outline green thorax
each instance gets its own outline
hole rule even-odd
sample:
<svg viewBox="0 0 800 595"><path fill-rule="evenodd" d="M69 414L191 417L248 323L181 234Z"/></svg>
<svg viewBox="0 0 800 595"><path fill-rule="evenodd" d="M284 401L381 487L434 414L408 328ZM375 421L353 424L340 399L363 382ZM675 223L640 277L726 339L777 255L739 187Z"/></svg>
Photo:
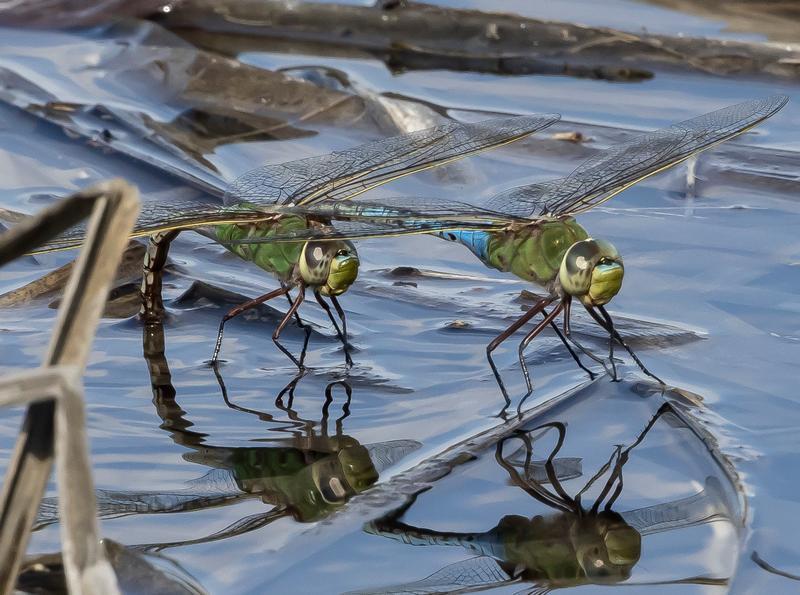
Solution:
<svg viewBox="0 0 800 595"><path fill-rule="evenodd" d="M530 519L515 515L509 515L503 518L494 530L503 544L506 562L524 568L526 577L554 581L579 581L583 576L583 572L576 558L575 550L570 538L571 519L569 515L559 514L546 516L536 516Z"/></svg>
<svg viewBox="0 0 800 595"><path fill-rule="evenodd" d="M377 481L378 474L366 448L362 446L354 439L346 437L330 449L310 450L291 447L249 449L235 449L232 458L232 469L237 486L247 493L258 494L265 503L288 506L296 520L303 522L315 521L339 507L352 496L366 489Z"/></svg>
<svg viewBox="0 0 800 595"><path fill-rule="evenodd" d="M559 220L552 220L498 232L491 232L487 251L488 265L504 272L510 272L525 280L546 286L556 278L565 252L573 243L587 238L588 234L572 217Z"/></svg>
<svg viewBox="0 0 800 595"><path fill-rule="evenodd" d="M303 242L271 242L231 244L231 242L249 239L262 239L269 240L270 237L308 228L310 223L304 218L294 215L285 215L274 220L243 224L231 224L216 226L215 231L216 238L231 251L246 260L251 261L261 268L276 275L279 279L287 281L292 277L303 247Z"/></svg>

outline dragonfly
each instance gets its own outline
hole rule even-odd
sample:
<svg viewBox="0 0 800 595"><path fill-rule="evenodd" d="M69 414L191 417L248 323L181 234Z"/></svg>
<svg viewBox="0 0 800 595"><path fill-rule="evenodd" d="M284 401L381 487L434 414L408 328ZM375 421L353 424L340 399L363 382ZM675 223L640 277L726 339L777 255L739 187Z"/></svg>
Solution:
<svg viewBox="0 0 800 595"><path fill-rule="evenodd" d="M339 203L403 176L443 165L464 157L511 143L553 124L561 117L557 114L535 114L528 116L508 116L471 123L451 122L416 132L387 138L325 155L256 168L245 173L220 192L224 197L224 204L214 201L176 201L168 204L150 203L144 205L131 237L149 237L142 284L142 314L146 319L158 319L164 313L161 298L161 279L170 244L182 230L194 230L224 245L234 253L277 277L280 287L230 310L221 320L211 363L216 365L221 351L225 322L277 296L286 295L290 307L271 336L274 344L302 370L304 364L279 342L281 332L293 316L302 328L311 329L302 323L297 311L309 289L330 320L344 348L347 364L351 366L345 312L337 300L356 280L360 263L355 246L348 239L328 236L332 219L347 213ZM37 250L34 254L76 248L84 241L86 227L76 227ZM301 241L274 242L304 233L309 237ZM340 327L325 298L330 301L341 323ZM289 294L292 289L298 290L294 298Z"/></svg>
<svg viewBox="0 0 800 595"><path fill-rule="evenodd" d="M487 266L511 274L546 289L546 294L486 346L487 359L508 407L510 398L492 355L497 347L540 313L543 319L523 337L518 346L518 358L530 395L534 386L523 353L533 339L549 326L553 329L580 367L590 374L571 344L599 363L606 364L575 340L570 331L571 306L576 300L609 336L610 363L616 379L613 351L615 341L625 349L644 373L664 383L647 369L618 332L605 306L621 289L624 273L623 257L609 241L592 237L574 217L602 204L629 187L718 144L743 133L775 114L788 102L787 96L777 95L733 105L629 139L585 161L566 177L514 187L496 194L481 206L439 198L398 197L376 201L357 200L356 205L329 204L331 227L325 230L303 229L274 240L317 238L321 236L360 239L379 236L428 233L463 244ZM563 332L554 321L563 314Z"/></svg>
<svg viewBox="0 0 800 595"><path fill-rule="evenodd" d="M280 519L291 518L300 523L316 522L339 510L354 496L363 492L375 484L384 470L420 448L421 444L415 440L398 439L364 444L345 431L345 421L350 415L353 388L350 382L340 379L327 383L322 392L324 400L319 414L307 419L293 406L295 379L275 398L275 406L282 414L239 405L229 394L220 370L214 368L224 403L233 411L253 417L266 424L267 436L247 445L237 446L216 443L179 399L166 354L163 322L155 322L145 327L143 337L144 356L147 361L155 410L170 438L185 451L182 456L187 461L210 468L208 472L187 482L184 489L155 491L141 490L97 490L98 515L102 518L116 518L133 515L187 512L234 505L256 498L269 507L238 520L227 527L196 539L135 545L136 550L150 552L231 538L260 529ZM36 520L37 530L59 521L59 504L57 498L44 498ZM333 406L342 412L334 420Z"/></svg>
<svg viewBox="0 0 800 595"><path fill-rule="evenodd" d="M643 538L660 533L682 530L712 522L732 522L736 515L729 491L715 475L707 476L702 490L689 496L644 507L619 512L613 508L623 489L623 471L638 446L661 419L672 427L687 427L670 403L663 403L630 446L615 446L610 457L575 495L570 495L562 482L582 475L580 460L556 457L566 440L567 424L558 421L543 423L529 430L522 428L502 438L495 447L495 460L508 474L511 483L548 508L544 514L506 515L490 530L478 532L445 531L412 525L401 520L415 502L416 496L399 508L364 525L365 532L415 546L459 547L476 556L450 565L418 581L371 590L351 592L347 595L469 592L511 585L525 586L517 595L536 593L542 595L561 588L572 588L585 585L710 584L727 584L726 578L696 577L652 583L630 581L634 568L641 559ZM536 460L534 454L541 444L550 444L555 442L546 458ZM582 500L595 484L600 492L590 504Z"/></svg>

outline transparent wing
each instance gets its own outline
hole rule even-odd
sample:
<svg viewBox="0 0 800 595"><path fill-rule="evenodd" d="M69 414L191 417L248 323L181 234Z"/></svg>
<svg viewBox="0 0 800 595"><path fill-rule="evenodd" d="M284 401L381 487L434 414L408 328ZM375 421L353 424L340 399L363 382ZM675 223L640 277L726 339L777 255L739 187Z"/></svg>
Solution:
<svg viewBox="0 0 800 595"><path fill-rule="evenodd" d="M450 123L413 133L389 138L330 154L281 164L261 167L244 174L231 185L225 196L226 206L195 201L179 201L166 204L145 203L131 238L165 231L221 224L262 220L275 213L274 208L350 198L389 181L421 170L435 167L478 152L512 142L552 124L560 118L556 114L491 119L473 124ZM34 252L41 253L73 248L80 245L85 235L85 226L77 226Z"/></svg>
<svg viewBox="0 0 800 595"><path fill-rule="evenodd" d="M382 594L407 595L461 593L472 587L483 586L487 587L498 586L514 582L511 578L492 557L479 556L451 564L423 579L413 582L367 590L351 591L344 595L375 595Z"/></svg>
<svg viewBox="0 0 800 595"><path fill-rule="evenodd" d="M325 198L341 200L354 197L372 188L408 174L435 167L475 153L512 142L554 123L561 117L556 114L498 118L470 124L453 122L416 132L389 138L329 154L276 165L263 166L245 173L230 186L225 197L226 204L245 202L261 205L270 204L308 204Z"/></svg>
<svg viewBox="0 0 800 595"><path fill-rule="evenodd" d="M719 479L712 476L708 476L703 490L693 495L677 500L637 509L621 513L626 522L638 531L641 535L646 535L688 527L726 519L731 520L735 515L734 506L730 501Z"/></svg>
<svg viewBox="0 0 800 595"><path fill-rule="evenodd" d="M139 237L152 235L159 232L181 229L188 229L212 225L263 220L275 215L262 207L258 209L233 206L225 207L217 203L205 203L194 200L172 202L168 204L145 203L130 237ZM82 224L73 228L35 250L32 254L39 254L78 247L83 242L86 232L86 225Z"/></svg>
<svg viewBox="0 0 800 595"><path fill-rule="evenodd" d="M299 214L321 223L308 228L271 236L267 239L253 237L236 241L231 244L255 244L269 242L338 239L361 239L374 237L406 235L439 232L456 229L491 230L501 229L514 220L506 215L465 203L443 199L410 197L396 197L373 201L342 202L328 199L309 206L283 207L273 207L273 212Z"/></svg>
<svg viewBox="0 0 800 595"><path fill-rule="evenodd" d="M336 221L328 225L322 225L286 233L271 235L268 239L258 238L251 238L225 242L226 245L254 244L280 242L296 242L314 240L322 241L340 239L356 240L383 237L389 237L424 234L460 230L491 231L501 229L501 225L472 222L441 220L413 221L395 224L366 221Z"/></svg>
<svg viewBox="0 0 800 595"><path fill-rule="evenodd" d="M693 155L742 133L773 115L787 103L789 97L778 95L731 106L637 137L627 142L616 145L599 155L584 162L567 177L542 183L512 188L495 196L486 203L487 208L518 217L534 218L550 215L576 214L594 207L641 180L677 164Z"/></svg>

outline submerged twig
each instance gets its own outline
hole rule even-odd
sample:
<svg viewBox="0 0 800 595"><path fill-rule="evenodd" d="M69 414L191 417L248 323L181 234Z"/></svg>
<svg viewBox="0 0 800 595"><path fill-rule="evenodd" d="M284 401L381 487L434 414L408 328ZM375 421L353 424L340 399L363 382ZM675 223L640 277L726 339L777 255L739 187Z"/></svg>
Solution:
<svg viewBox="0 0 800 595"><path fill-rule="evenodd" d="M409 2L387 8L305 2L266 2L262 0L185 0L177 9L170 12L162 21L170 28L322 43L368 52L385 60L393 68L442 68L511 74L565 74L617 80L639 80L652 77L651 69L669 67L721 75L768 76L795 79L800 75L800 52L790 46L626 32L608 28L583 26L565 22L547 21L513 15L452 8Z"/></svg>

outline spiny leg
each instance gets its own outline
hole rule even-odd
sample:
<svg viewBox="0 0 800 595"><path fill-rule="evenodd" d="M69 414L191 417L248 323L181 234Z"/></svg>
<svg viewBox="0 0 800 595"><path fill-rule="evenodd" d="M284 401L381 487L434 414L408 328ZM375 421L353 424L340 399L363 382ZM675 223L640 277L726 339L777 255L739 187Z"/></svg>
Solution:
<svg viewBox="0 0 800 595"><path fill-rule="evenodd" d="M349 355L350 345L347 340L348 335L347 330L347 324L345 312L334 295L329 297L342 323L342 329L343 345L349 366L354 365Z"/></svg>
<svg viewBox="0 0 800 595"><path fill-rule="evenodd" d="M304 323L300 317L298 312L295 312L294 318L298 326L303 329L310 328L310 325ZM289 292L291 288L285 284L281 282L281 287L287 289L286 297L290 307L293 305L293 301Z"/></svg>
<svg viewBox="0 0 800 595"><path fill-rule="evenodd" d="M617 445L606 463L598 469L598 471L589 479L581 490L576 494L575 499L582 511L581 499L584 493L586 493L594 483L608 471L611 466L613 461L618 460L622 447Z"/></svg>
<svg viewBox="0 0 800 595"><path fill-rule="evenodd" d="M211 361L212 365L216 364L223 340L224 326L227 321L260 304L280 295L288 293L289 288L282 287L233 308L224 316L219 325L218 335Z"/></svg>
<svg viewBox="0 0 800 595"><path fill-rule="evenodd" d="M551 426L558 432L558 437L556 445L554 446L545 462L545 469L547 477L557 494L561 497L563 501L569 504L574 510L578 509L576 502L566 491L563 487L555 469L554 462L556 456L563 446L566 436L566 425L561 422L551 422Z"/></svg>
<svg viewBox="0 0 800 595"><path fill-rule="evenodd" d="M663 403L653 416L643 430L632 444L620 452L613 470L609 479L606 485L592 507L591 511L595 513L616 480L621 480L622 469L629 459L631 451L642 442L652 428L664 413L671 410L669 403ZM605 505L605 510L609 510L621 492L621 487L615 491L611 500Z"/></svg>
<svg viewBox="0 0 800 595"><path fill-rule="evenodd" d="M140 315L146 323L162 321L165 312L162 295L163 271L166 264L168 253L171 243L181 231L174 230L156 234L150 237L144 259L142 283L141 288L142 304L140 310Z"/></svg>
<svg viewBox="0 0 800 595"><path fill-rule="evenodd" d="M311 325L304 323L300 317L298 312L295 310L294 317L296 322L299 327L304 330L305 336L300 358L299 359L301 366L303 365L307 352L308 345L312 329ZM294 304L289 292L291 290L283 283L281 283L281 286L287 289L286 297L291 309Z"/></svg>
<svg viewBox="0 0 800 595"><path fill-rule="evenodd" d="M606 373L610 373L605 361L593 353L574 338L571 332L571 296L564 297L564 312L563 323L564 333L568 340L580 350L585 355L602 366Z"/></svg>
<svg viewBox="0 0 800 595"><path fill-rule="evenodd" d="M609 328L609 361L611 365L612 371L612 381L616 382L620 380L617 374L616 363L614 360L614 338L613 331Z"/></svg>
<svg viewBox="0 0 800 595"><path fill-rule="evenodd" d="M500 413L504 412L511 402L501 377L491 355L494 350L503 342L516 332L520 328L552 302L554 298L542 298L516 321L489 343L486 348L487 357L494 375L503 395L506 406Z"/></svg>
<svg viewBox="0 0 800 595"><path fill-rule="evenodd" d="M302 360L305 356L305 347L301 356L301 360L298 360L293 354L280 343L279 339L282 331L288 323L288 322L295 314L298 308L305 298L305 287L301 282L298 286L298 294L290 308L273 333L272 339L276 346L288 357L293 361L300 371L304 371Z"/></svg>
<svg viewBox="0 0 800 595"><path fill-rule="evenodd" d="M526 397L532 393L533 387L528 369L524 359L524 350L537 335L553 321L564 308L563 302L560 302L551 313L545 315L543 320L523 338L518 347L518 356L528 390ZM541 311L544 312L544 306Z"/></svg>
<svg viewBox="0 0 800 595"><path fill-rule="evenodd" d="M276 407L286 412L293 421L297 421L299 418L297 413L293 408L293 404L296 386L305 375L306 371L304 369L299 371L297 375L278 393L275 402ZM283 400L284 396L288 394L288 402L284 405Z"/></svg>
<svg viewBox="0 0 800 595"><path fill-rule="evenodd" d="M579 367L589 375L592 380L594 379L596 375L582 363L579 357L572 347L567 339L561 331L555 321L551 320L549 324L561 341ZM544 308L541 315L545 318L550 315Z"/></svg>
<svg viewBox="0 0 800 595"><path fill-rule="evenodd" d="M559 496L551 492L540 483L530 476L529 470L533 452L532 442L528 434L520 429L513 434L502 439L496 444L495 458L497 462L509 475L512 482L531 496L549 507L570 513L575 511L572 502L565 501ZM523 467L526 477L522 477L514 466L506 460L503 454L504 443L514 438L520 439L525 446L526 455ZM555 421L554 426L560 423Z"/></svg>
<svg viewBox="0 0 800 595"><path fill-rule="evenodd" d="M629 354L634 360L642 372L656 380L662 385L666 385L661 379L649 371L623 339L614 326L613 321L608 313L603 306L596 306L603 316L603 320L591 309L587 308L591 316L600 324L609 331L611 335Z"/></svg>
<svg viewBox="0 0 800 595"><path fill-rule="evenodd" d="M342 327L340 328L330 308L318 290L314 290L314 294L316 300L327 314L335 329L338 337L342 343L344 348L346 365L350 367L354 364L349 354L349 345L347 341L346 321L344 313L334 296L330 296L331 301L336 309L337 313L342 321Z"/></svg>
<svg viewBox="0 0 800 595"><path fill-rule="evenodd" d="M346 398L345 402L342 407L343 415L336 419L335 423L337 436L342 435L343 429L343 420L350 415L350 408L352 396L352 388L349 383L343 380L329 382L325 389L325 395L326 399L322 409L323 416L320 423L322 432L327 436L328 432L327 424L329 416L329 409L334 400L333 395L333 388L338 385L342 386L345 392Z"/></svg>

